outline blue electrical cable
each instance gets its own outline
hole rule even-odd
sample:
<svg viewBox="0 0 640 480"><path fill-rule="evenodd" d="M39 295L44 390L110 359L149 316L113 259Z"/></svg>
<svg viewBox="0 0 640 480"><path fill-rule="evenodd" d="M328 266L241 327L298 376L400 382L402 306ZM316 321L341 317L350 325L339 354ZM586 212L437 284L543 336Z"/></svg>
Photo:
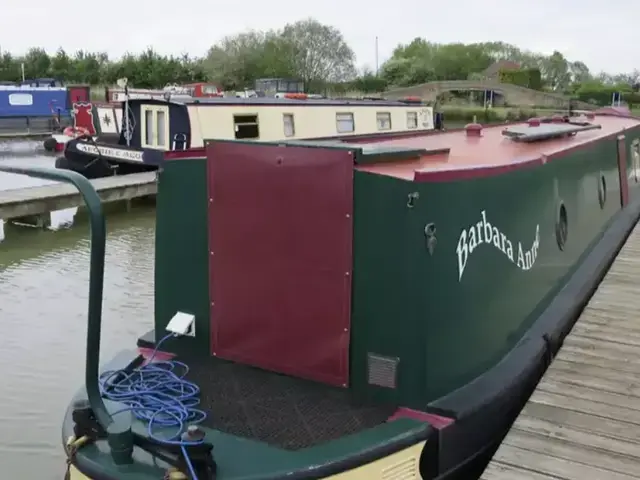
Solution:
<svg viewBox="0 0 640 480"><path fill-rule="evenodd" d="M148 422L148 436L159 443L180 446L193 480L198 480L195 470L185 447L202 444L204 440L196 441L187 441L180 439L186 424L197 424L206 418L206 412L195 408L200 402L199 397L200 390L197 385L184 379L189 370L187 365L178 361L153 361L163 342L176 334L170 333L161 339L156 345L147 363L131 371L121 370L104 372L100 377L99 384L101 393L104 398L127 405L137 419ZM161 438L154 434L154 427L176 428L177 432L169 438Z"/></svg>

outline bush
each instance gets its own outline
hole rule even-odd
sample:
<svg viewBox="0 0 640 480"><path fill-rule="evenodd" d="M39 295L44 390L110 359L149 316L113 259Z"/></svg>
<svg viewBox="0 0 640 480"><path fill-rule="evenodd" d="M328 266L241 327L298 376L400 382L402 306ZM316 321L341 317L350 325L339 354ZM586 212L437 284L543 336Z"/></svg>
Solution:
<svg viewBox="0 0 640 480"><path fill-rule="evenodd" d="M470 108L448 107L444 106L441 110L444 115L445 122L472 122L475 116L477 122L485 124L492 123L500 123L526 120L532 117L550 115L556 112L553 110L540 110L520 108L494 108L490 109L478 108Z"/></svg>
<svg viewBox="0 0 640 480"><path fill-rule="evenodd" d="M592 82L581 84L575 93L575 97L582 101L603 106L610 105L613 97L614 93L622 93L622 101L631 104L636 104L640 102L640 95L632 91L630 85L623 84L615 85L604 85Z"/></svg>
<svg viewBox="0 0 640 480"><path fill-rule="evenodd" d="M500 70L499 75L499 81L502 83L507 83L520 86L531 89L540 90L542 86L541 74L539 69L518 69L516 70L511 69L507 70Z"/></svg>

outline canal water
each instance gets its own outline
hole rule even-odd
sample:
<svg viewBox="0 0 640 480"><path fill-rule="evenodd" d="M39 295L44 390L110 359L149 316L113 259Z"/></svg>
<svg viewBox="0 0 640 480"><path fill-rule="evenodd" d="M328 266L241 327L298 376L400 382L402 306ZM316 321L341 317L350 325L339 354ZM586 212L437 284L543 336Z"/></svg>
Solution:
<svg viewBox="0 0 640 480"><path fill-rule="evenodd" d="M0 438L0 462L3 478L62 480L65 458L62 452L60 422L71 397L84 381L85 343L87 320L89 258L88 226L85 221L67 228L74 221L74 209L53 214L51 232L5 225L0 230ZM108 360L113 354L124 348L134 348L137 337L152 328L153 301L154 209L145 206L124 214L108 215L101 362ZM21 142L17 143L0 143L0 164L53 166L55 158L40 150L41 142ZM27 177L0 173L0 190L40 185L49 182Z"/></svg>

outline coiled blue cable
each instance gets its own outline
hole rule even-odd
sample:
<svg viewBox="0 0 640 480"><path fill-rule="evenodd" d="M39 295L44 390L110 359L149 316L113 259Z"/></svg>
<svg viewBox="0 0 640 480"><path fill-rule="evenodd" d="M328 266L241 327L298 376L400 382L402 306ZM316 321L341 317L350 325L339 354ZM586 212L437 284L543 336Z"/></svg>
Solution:
<svg viewBox="0 0 640 480"><path fill-rule="evenodd" d="M196 441L185 441L180 438L187 424L196 424L206 419L206 413L194 407L200 404L199 396L200 390L197 385L184 379L189 370L187 365L178 361L153 361L163 342L176 334L170 333L159 341L147 363L131 371L121 370L103 372L100 377L99 383L102 396L107 399L127 405L137 419L148 422L148 436L159 443L180 446L193 480L198 480L192 463L185 447L202 444L204 440ZM176 428L176 433L169 438L156 436L153 430L158 427L166 428Z"/></svg>

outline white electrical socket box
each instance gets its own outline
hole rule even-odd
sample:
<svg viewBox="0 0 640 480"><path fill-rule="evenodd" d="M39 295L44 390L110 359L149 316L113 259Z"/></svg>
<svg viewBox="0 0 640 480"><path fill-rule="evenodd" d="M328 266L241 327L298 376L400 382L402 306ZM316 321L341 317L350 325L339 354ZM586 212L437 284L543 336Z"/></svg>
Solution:
<svg viewBox="0 0 640 480"><path fill-rule="evenodd" d="M188 336L195 337L195 315L179 311L175 313L175 314L169 322L167 326L167 331L174 333L180 336Z"/></svg>

